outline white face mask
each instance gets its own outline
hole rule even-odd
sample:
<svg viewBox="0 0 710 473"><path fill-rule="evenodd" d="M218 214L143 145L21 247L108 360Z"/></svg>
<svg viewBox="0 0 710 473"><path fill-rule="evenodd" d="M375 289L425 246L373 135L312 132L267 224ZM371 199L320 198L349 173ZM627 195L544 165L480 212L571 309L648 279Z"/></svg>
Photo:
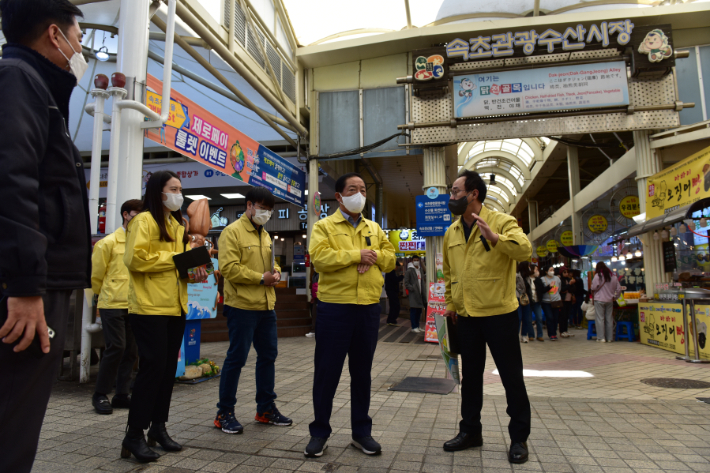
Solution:
<svg viewBox="0 0 710 473"><path fill-rule="evenodd" d="M547 273L549 277L554 277L554 271L550 271Z"/></svg>
<svg viewBox="0 0 710 473"><path fill-rule="evenodd" d="M252 221L258 225L263 226L268 222L272 215L272 211L264 210L256 208L255 211L255 215L252 217Z"/></svg>
<svg viewBox="0 0 710 473"><path fill-rule="evenodd" d="M183 203L184 199L182 194L168 193L162 193L168 198L162 203L171 211L176 211L180 209Z"/></svg>
<svg viewBox="0 0 710 473"><path fill-rule="evenodd" d="M358 213L362 212L366 202L366 198L359 192L358 192L350 196L342 196L342 202L346 209L350 212L354 213Z"/></svg>
<svg viewBox="0 0 710 473"><path fill-rule="evenodd" d="M77 81L77 85L85 73L88 68L88 64L81 53L74 51L73 47L69 42L64 34L60 29L59 31L62 35L67 43L70 47L74 53L70 59L63 53L61 49L58 50L65 58L69 63L72 74L76 77Z"/></svg>
<svg viewBox="0 0 710 473"><path fill-rule="evenodd" d="M414 261L413 264L414 267L417 268L419 267L420 263L418 261Z"/></svg>

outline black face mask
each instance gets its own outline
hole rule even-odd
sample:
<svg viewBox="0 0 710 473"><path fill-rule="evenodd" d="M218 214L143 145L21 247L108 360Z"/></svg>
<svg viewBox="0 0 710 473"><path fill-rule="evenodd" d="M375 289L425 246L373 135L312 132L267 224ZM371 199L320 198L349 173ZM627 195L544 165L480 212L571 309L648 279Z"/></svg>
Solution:
<svg viewBox="0 0 710 473"><path fill-rule="evenodd" d="M461 198L455 200L451 199L449 200L448 207L449 209L454 215L459 216L464 214L468 206L469 202L467 198L468 193Z"/></svg>

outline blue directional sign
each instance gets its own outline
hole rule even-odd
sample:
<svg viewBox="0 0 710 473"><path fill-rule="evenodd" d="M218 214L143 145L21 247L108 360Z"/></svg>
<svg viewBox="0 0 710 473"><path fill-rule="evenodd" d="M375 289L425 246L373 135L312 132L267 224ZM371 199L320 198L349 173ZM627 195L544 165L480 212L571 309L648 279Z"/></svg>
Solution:
<svg viewBox="0 0 710 473"><path fill-rule="evenodd" d="M418 235L423 236L443 236L450 225L452 221L452 215L448 208L449 194L443 194L433 199L425 195L416 196L416 222Z"/></svg>

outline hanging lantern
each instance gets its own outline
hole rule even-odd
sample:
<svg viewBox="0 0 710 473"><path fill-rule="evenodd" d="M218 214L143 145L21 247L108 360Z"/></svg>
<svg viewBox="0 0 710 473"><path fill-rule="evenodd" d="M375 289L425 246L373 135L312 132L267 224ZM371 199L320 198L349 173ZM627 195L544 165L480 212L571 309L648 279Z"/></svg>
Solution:
<svg viewBox="0 0 710 473"><path fill-rule="evenodd" d="M692 221L688 222L688 229L692 230L690 231L694 231L696 230L696 226L694 221L690 220Z"/></svg>
<svg viewBox="0 0 710 473"><path fill-rule="evenodd" d="M664 228L661 233L660 235L663 240L667 240L669 235L667 230Z"/></svg>
<svg viewBox="0 0 710 473"><path fill-rule="evenodd" d="M672 236L676 236L678 232L674 226L673 225L670 229L670 235Z"/></svg>
<svg viewBox="0 0 710 473"><path fill-rule="evenodd" d="M705 228L707 225L707 219L703 216L700 220L700 226L701 228Z"/></svg>
<svg viewBox="0 0 710 473"><path fill-rule="evenodd" d="M657 241L661 238L660 237L658 233L658 231L654 231L653 239Z"/></svg>
<svg viewBox="0 0 710 473"><path fill-rule="evenodd" d="M611 261L613 262L617 262L618 260L619 259L615 256L612 256Z"/></svg>
<svg viewBox="0 0 710 473"><path fill-rule="evenodd" d="M678 231L682 234L687 232L687 228L685 224L681 224L679 227Z"/></svg>
<svg viewBox="0 0 710 473"><path fill-rule="evenodd" d="M642 255L642 251L641 253L640 249L637 249L635 253L634 252L634 256L639 257L643 256Z"/></svg>

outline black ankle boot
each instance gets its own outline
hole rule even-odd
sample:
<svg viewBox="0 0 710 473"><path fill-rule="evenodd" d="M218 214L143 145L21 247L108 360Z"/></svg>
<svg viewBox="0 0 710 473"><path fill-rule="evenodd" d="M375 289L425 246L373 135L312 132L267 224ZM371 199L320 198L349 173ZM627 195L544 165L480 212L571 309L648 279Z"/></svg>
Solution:
<svg viewBox="0 0 710 473"><path fill-rule="evenodd" d="M182 446L170 438L170 437L166 429L165 423L152 423L147 435L148 439L148 445L153 448L157 443L160 444L165 451L173 452L182 450Z"/></svg>
<svg viewBox="0 0 710 473"><path fill-rule="evenodd" d="M143 430L139 428L127 427L126 434L122 443L121 458L129 458L132 453L138 461L142 463L157 461L160 457L160 455L150 449L146 443Z"/></svg>

